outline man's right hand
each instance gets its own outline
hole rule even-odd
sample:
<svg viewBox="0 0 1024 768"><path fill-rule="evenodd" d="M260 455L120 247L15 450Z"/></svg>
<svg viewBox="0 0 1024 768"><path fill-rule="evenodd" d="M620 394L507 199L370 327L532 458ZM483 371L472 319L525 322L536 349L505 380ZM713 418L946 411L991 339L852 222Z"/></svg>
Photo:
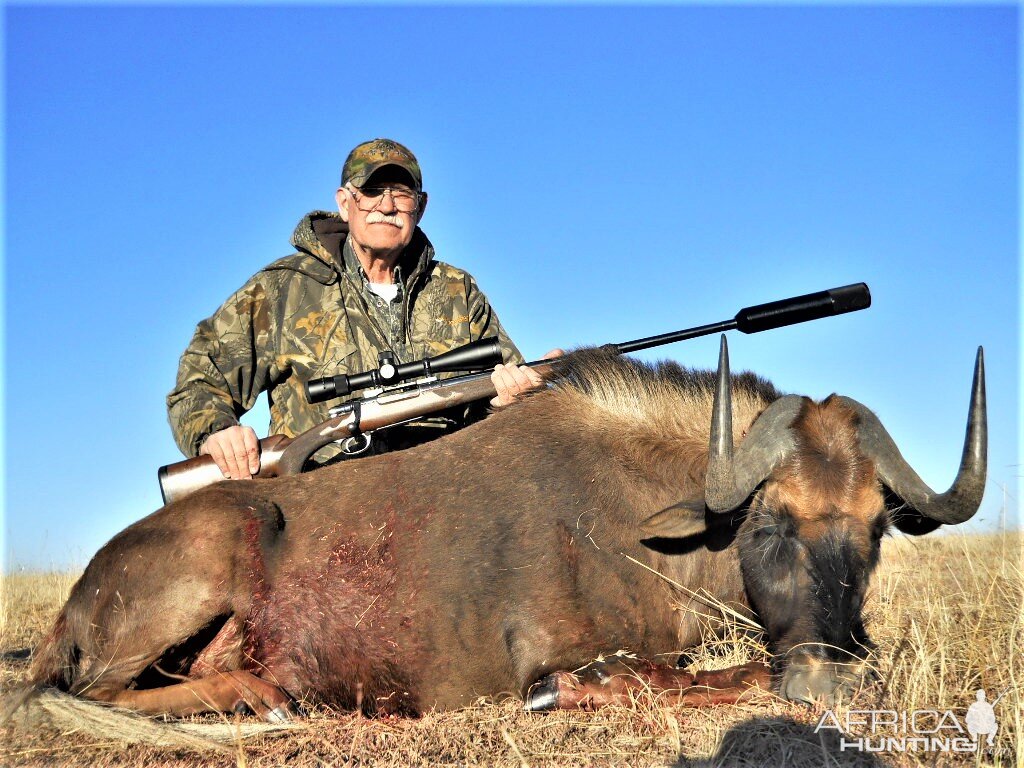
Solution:
<svg viewBox="0 0 1024 768"><path fill-rule="evenodd" d="M255 431L249 426L235 425L214 433L207 437L199 449L199 454L211 456L226 479L249 479L258 472L260 467L259 444Z"/></svg>

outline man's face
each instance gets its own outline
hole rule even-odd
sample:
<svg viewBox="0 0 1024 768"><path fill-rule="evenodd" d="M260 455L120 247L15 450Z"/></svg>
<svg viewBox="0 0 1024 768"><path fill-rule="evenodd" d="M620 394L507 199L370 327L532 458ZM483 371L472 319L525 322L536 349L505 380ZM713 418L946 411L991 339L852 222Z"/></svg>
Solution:
<svg viewBox="0 0 1024 768"><path fill-rule="evenodd" d="M346 186L338 190L336 199L342 219L349 224L349 235L360 249L375 254L398 254L410 243L425 206L426 195L422 195L419 203L414 210L398 210L409 206L396 203L394 194L386 193L377 197L368 196L361 190L372 191L385 187L393 190L401 196L403 192L415 196L415 190L410 186L407 172L395 166L385 166L370 176L361 189Z"/></svg>

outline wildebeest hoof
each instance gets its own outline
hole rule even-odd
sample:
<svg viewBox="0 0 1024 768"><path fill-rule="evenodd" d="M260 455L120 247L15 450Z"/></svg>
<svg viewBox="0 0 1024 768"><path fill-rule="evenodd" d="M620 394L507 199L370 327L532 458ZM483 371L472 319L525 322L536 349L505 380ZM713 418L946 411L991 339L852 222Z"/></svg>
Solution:
<svg viewBox="0 0 1024 768"><path fill-rule="evenodd" d="M532 712L544 712L553 710L558 708L558 686L554 675L548 675L533 685L528 692L524 704L525 711Z"/></svg>
<svg viewBox="0 0 1024 768"><path fill-rule="evenodd" d="M294 717L287 707L281 706L268 711L265 717L265 720L270 723L281 723L290 722Z"/></svg>
<svg viewBox="0 0 1024 768"><path fill-rule="evenodd" d="M545 676L531 686L525 698L524 709L529 712L544 712L564 708L561 693L567 688L574 687L575 676L566 672L556 672Z"/></svg>

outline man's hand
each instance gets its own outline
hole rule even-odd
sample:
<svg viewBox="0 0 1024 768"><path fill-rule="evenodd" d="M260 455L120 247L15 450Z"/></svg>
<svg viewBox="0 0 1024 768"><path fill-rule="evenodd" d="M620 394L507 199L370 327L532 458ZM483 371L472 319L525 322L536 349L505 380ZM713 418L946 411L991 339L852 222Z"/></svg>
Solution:
<svg viewBox="0 0 1024 768"><path fill-rule="evenodd" d="M496 390L496 396L490 400L490 405L496 408L506 406L514 402L519 394L535 389L541 386L543 382L542 376L532 368L525 366L498 364L491 375L491 380ZM543 355L542 359L551 359L559 357L565 354L562 349L556 348Z"/></svg>
<svg viewBox="0 0 1024 768"><path fill-rule="evenodd" d="M249 426L235 425L212 434L202 443L198 454L211 456L226 479L249 479L259 471L260 463L258 439L254 430Z"/></svg>

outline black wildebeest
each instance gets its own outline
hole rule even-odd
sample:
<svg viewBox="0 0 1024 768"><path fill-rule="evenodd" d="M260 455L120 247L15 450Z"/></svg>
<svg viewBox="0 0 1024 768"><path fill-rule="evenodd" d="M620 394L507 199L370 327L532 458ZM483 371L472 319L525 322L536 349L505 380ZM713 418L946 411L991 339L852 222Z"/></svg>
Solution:
<svg viewBox="0 0 1024 768"><path fill-rule="evenodd" d="M410 713L466 705L481 695L522 694L530 710L592 705L620 697L635 681L690 697L698 685L724 688L727 699L749 682L771 683L789 700L834 699L860 682L870 644L860 615L868 578L879 557L881 535L892 525L913 535L970 519L980 504L986 476L986 423L981 350L978 354L963 461L950 491L937 495L913 472L873 413L851 399L833 395L821 402L781 394L751 373L730 377L724 341L718 374L664 363L655 368L595 351L579 352L561 361L555 385L452 436L411 450L344 463L294 477L220 483L161 509L115 536L92 560L34 658L30 682L145 711L177 714L245 708L271 720L287 717L292 701L311 700L374 712ZM672 665L680 653L700 642L701 591L760 618L773 652L772 672L755 666L693 676Z"/></svg>

